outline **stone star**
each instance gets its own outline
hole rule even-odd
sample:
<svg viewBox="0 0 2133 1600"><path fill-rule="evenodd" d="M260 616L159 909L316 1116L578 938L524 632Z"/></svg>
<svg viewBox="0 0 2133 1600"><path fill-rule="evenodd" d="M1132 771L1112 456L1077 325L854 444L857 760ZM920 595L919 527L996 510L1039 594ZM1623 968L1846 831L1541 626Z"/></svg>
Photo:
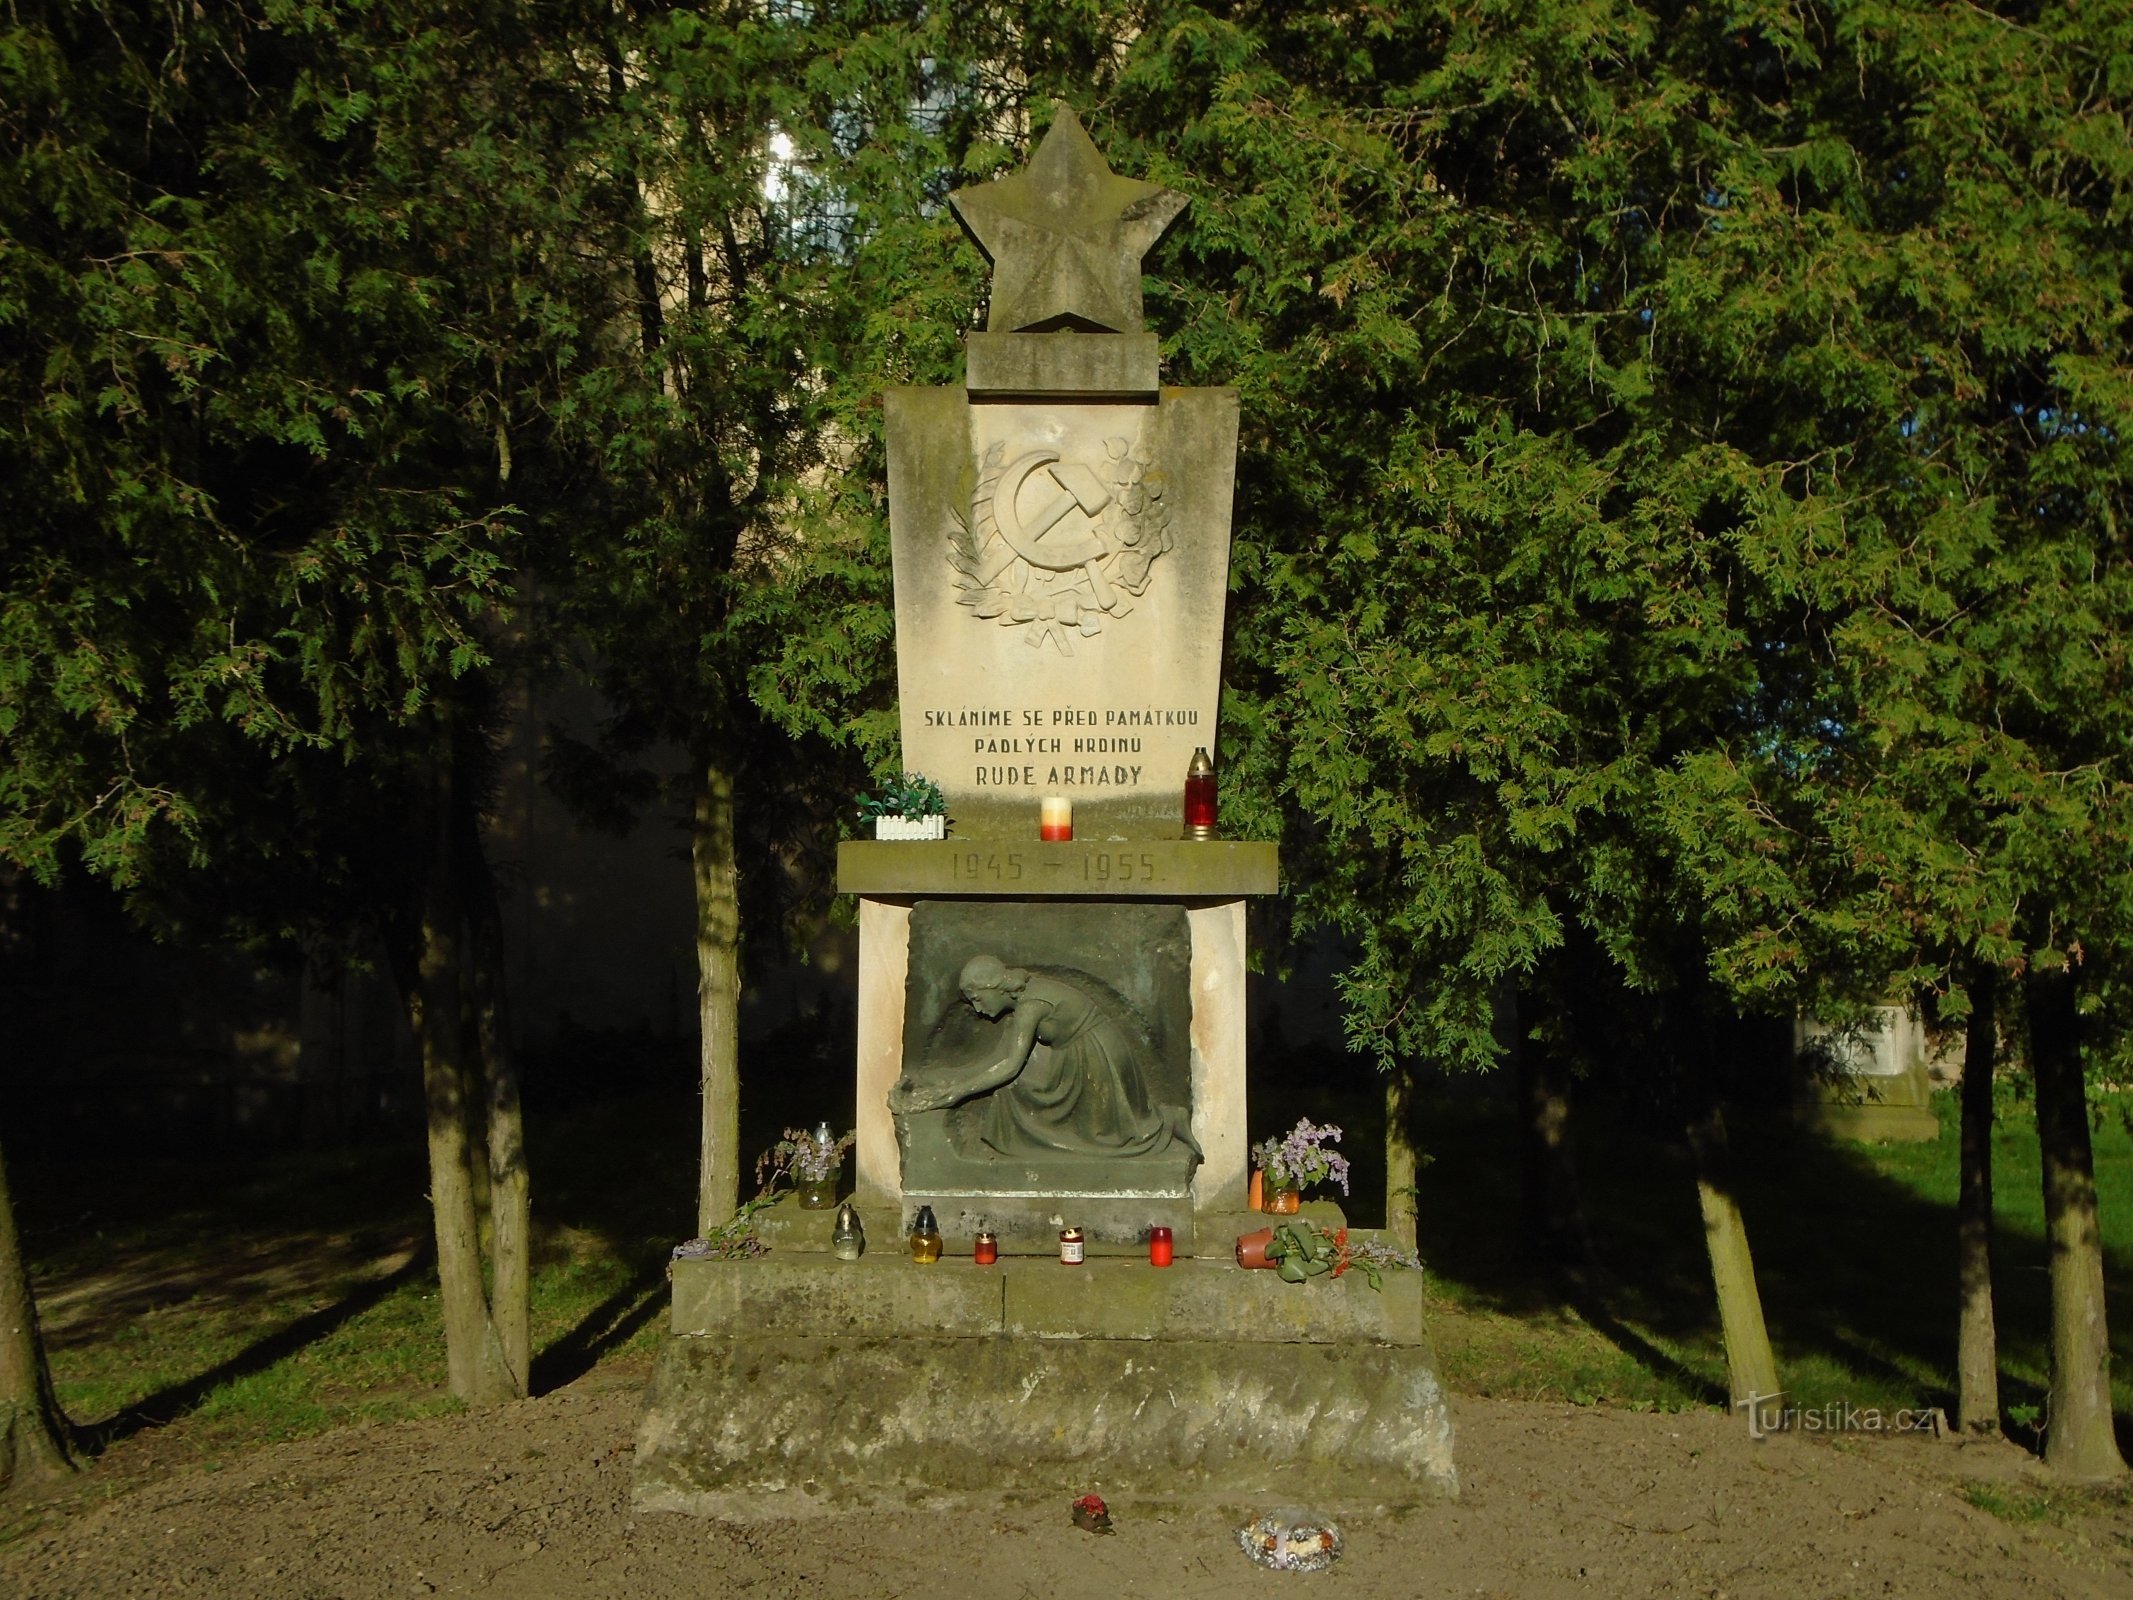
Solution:
<svg viewBox="0 0 2133 1600"><path fill-rule="evenodd" d="M1113 174L1071 108L1062 104L1027 169L1011 176L956 191L949 198L959 218L994 268L987 329L991 332L1074 330L1140 332L1143 320L1140 261L1189 201L1182 193Z"/></svg>

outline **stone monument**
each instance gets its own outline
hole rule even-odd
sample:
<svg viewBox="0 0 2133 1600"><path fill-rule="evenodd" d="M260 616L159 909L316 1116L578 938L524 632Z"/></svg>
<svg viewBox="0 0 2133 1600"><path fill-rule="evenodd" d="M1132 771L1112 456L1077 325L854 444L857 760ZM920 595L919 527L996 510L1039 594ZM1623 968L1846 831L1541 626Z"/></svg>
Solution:
<svg viewBox="0 0 2133 1600"><path fill-rule="evenodd" d="M1807 1016L1795 1020L1793 1046L1798 1079L1797 1114L1802 1123L1838 1138L1867 1142L1929 1142L1939 1137L1939 1123L1931 1101L1930 1048L1923 1022L1910 1006L1892 1004L1873 1007L1861 1024L1841 1028Z"/></svg>
<svg viewBox="0 0 2133 1600"><path fill-rule="evenodd" d="M1026 170L950 197L995 272L986 328L970 335L964 386L892 391L886 405L903 766L934 778L948 795L951 836L937 842L854 842L839 847L839 888L860 898L856 1201L872 1246L859 1263L832 1260L828 1217L780 1206L766 1217L767 1260L676 1263L673 1332L649 1394L637 1468L640 1505L706 1511L777 1496L795 1507L848 1502L851 1493L1105 1486L1169 1496L1309 1487L1381 1499L1454 1491L1450 1427L1412 1274L1295 1286L1233 1264L1233 1240L1264 1220L1246 1211L1245 901L1279 886L1274 845L1185 837L1184 782L1197 747L1215 747L1238 410L1233 390L1162 388L1156 338L1142 327L1140 259L1185 207L1185 196L1112 173L1071 110L1061 106ZM911 1262L903 1237L921 1206L935 1214L948 1254L930 1267ZM1040 809L1071 803L1071 839L1040 838ZM1173 1231L1177 1265L1148 1265L1152 1227ZM1061 1266L1060 1233L1080 1229L1089 1261ZM998 1239L998 1264L974 1266L971 1243L981 1230Z"/></svg>

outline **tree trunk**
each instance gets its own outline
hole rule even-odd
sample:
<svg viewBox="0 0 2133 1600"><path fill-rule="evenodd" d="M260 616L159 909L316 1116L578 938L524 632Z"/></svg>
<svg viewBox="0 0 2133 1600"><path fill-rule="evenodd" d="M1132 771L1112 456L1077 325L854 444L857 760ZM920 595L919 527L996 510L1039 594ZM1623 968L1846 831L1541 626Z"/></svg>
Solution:
<svg viewBox="0 0 2133 1600"><path fill-rule="evenodd" d="M71 1429L54 1395L25 1264L20 1249L4 1161L0 1158L0 1487L61 1476L74 1468Z"/></svg>
<svg viewBox="0 0 2133 1600"><path fill-rule="evenodd" d="M1413 1251L1417 1244L1417 1193L1418 1161L1412 1126L1413 1078L1405 1064L1397 1064L1388 1071L1385 1088L1386 1229L1402 1250Z"/></svg>
<svg viewBox="0 0 2133 1600"><path fill-rule="evenodd" d="M1747 1234L1732 1178L1729 1145L1718 1101L1697 1066L1686 1073L1686 1131L1695 1161L1698 1197L1722 1328L1731 1401L1736 1409L1755 1412L1761 1424L1771 1425L1781 1404L1779 1378L1761 1304Z"/></svg>
<svg viewBox="0 0 2133 1600"><path fill-rule="evenodd" d="M525 1149L521 1099L507 1011L502 920L494 881L481 850L478 822L470 805L462 811L462 833L471 857L467 862L472 920L472 973L477 1045L485 1096L492 1313L512 1386L518 1398L530 1394L530 1176Z"/></svg>
<svg viewBox="0 0 2133 1600"><path fill-rule="evenodd" d="M450 1391L470 1404L491 1404L519 1396L485 1290L471 1149L485 1121L486 1096L477 1094L476 1067L468 1058L469 1015L464 900L457 862L454 780L449 756L439 756L431 821L432 857L426 877L416 980L410 991L410 1014L422 1058L432 1203Z"/></svg>
<svg viewBox="0 0 2133 1600"><path fill-rule="evenodd" d="M2073 976L2069 969L2041 970L2031 967L2026 983L2047 1237L2050 1251L2051 1365L2045 1459L2055 1472L2076 1480L2108 1480L2127 1471L2115 1439L2110 1389L2103 1264Z"/></svg>
<svg viewBox="0 0 2133 1600"><path fill-rule="evenodd" d="M738 1018L740 990L740 915L735 847L735 784L732 772L715 758L701 763L702 779L695 802L692 848L699 975L701 1126L698 1231L706 1236L733 1217L740 1197Z"/></svg>
<svg viewBox="0 0 2133 1600"><path fill-rule="evenodd" d="M1958 1427L1967 1434L1993 1434L1999 1431L1996 1337L1991 1261L1993 1226L1992 1132L1994 1112L1993 1082L1996 1060L1995 974L1981 965L1969 977L1970 1007L1962 1081L1960 1170L1958 1212L1958 1271L1960 1302L1958 1338Z"/></svg>
<svg viewBox="0 0 2133 1600"><path fill-rule="evenodd" d="M1568 1073L1559 1060L1514 1036L1512 1047L1520 1110L1522 1185L1521 1239L1524 1248L1533 1258L1561 1269L1582 1270L1591 1264L1591 1247L1575 1165Z"/></svg>

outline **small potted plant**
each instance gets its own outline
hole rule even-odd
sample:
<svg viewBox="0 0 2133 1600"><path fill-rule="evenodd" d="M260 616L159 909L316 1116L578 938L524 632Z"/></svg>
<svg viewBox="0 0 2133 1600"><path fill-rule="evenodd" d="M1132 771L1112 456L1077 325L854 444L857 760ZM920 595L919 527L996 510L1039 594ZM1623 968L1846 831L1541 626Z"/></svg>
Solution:
<svg viewBox="0 0 2133 1600"><path fill-rule="evenodd" d="M1288 1135L1278 1140L1270 1138L1251 1147L1257 1169L1254 1180L1257 1197L1255 1208L1269 1214L1294 1215L1299 1209L1302 1189L1310 1184L1336 1182L1345 1196L1349 1191L1350 1169L1347 1159L1329 1146L1339 1143L1343 1131L1335 1125L1318 1126L1303 1118Z"/></svg>
<svg viewBox="0 0 2133 1600"><path fill-rule="evenodd" d="M1420 1258L1392 1243L1373 1238L1351 1240L1349 1229L1328 1230L1301 1218L1239 1236L1234 1249L1239 1267L1273 1269L1285 1282L1302 1283L1322 1275L1335 1280L1352 1268L1361 1272L1374 1290L1382 1291L1384 1271L1401 1268L1421 1271Z"/></svg>
<svg viewBox="0 0 2133 1600"><path fill-rule="evenodd" d="M921 773L907 772L899 774L879 795L861 797L859 811L862 821L871 821L877 840L939 840L945 837L946 801L940 785Z"/></svg>

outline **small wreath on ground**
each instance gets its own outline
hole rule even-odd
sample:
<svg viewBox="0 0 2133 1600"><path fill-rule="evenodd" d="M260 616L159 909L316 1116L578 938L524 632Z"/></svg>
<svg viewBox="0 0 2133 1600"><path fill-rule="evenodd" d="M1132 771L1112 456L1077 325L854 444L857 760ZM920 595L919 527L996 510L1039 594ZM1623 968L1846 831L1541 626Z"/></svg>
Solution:
<svg viewBox="0 0 2133 1600"><path fill-rule="evenodd" d="M1340 1555L1342 1543L1339 1527L1329 1518L1316 1512L1294 1507L1281 1507L1264 1513L1238 1530L1238 1541L1245 1554L1262 1566L1283 1571L1322 1571Z"/></svg>

